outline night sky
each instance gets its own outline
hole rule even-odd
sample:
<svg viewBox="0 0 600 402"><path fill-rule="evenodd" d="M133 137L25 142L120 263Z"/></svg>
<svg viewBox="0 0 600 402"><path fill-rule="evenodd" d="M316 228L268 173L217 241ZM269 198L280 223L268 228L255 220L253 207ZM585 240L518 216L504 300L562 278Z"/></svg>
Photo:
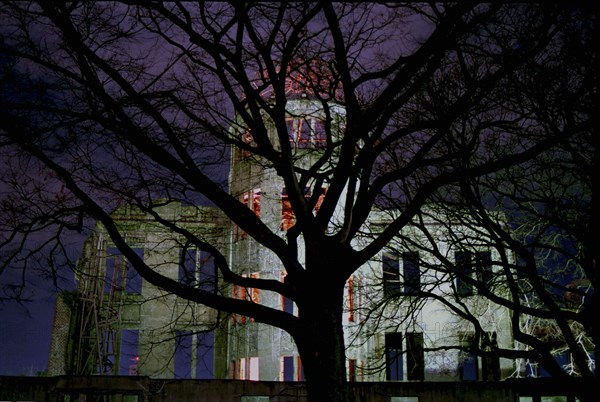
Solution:
<svg viewBox="0 0 600 402"><path fill-rule="evenodd" d="M0 301L0 375L35 375L46 370L48 361L51 330L57 289L48 277L42 277L36 272L28 269L26 278L27 284L23 296L30 300L19 303L14 300ZM4 272L0 279L2 285L17 283L19 271ZM61 280L60 287L66 289L73 287L72 274Z"/></svg>

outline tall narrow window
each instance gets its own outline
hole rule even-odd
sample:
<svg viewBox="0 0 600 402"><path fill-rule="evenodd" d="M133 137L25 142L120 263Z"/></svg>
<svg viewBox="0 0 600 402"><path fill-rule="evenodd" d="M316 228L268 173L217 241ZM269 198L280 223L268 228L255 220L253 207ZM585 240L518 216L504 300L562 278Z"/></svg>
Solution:
<svg viewBox="0 0 600 402"><path fill-rule="evenodd" d="M281 230L286 231L293 226L295 221L294 214L291 203L288 196L286 189L282 189L282 213L281 226Z"/></svg>
<svg viewBox="0 0 600 402"><path fill-rule="evenodd" d="M327 187L323 187L314 191L319 191L319 196L313 208L313 211L315 215L318 213L325 198L328 189Z"/></svg>
<svg viewBox="0 0 600 402"><path fill-rule="evenodd" d="M382 260L384 296L387 298L391 297L396 296L400 293L400 281L399 262L399 258L398 254L394 253L382 253Z"/></svg>
<svg viewBox="0 0 600 402"><path fill-rule="evenodd" d="M355 278L351 277L348 280L347 284L348 300L348 321L350 322L354 322L355 317L354 313L355 309L354 302L354 279Z"/></svg>
<svg viewBox="0 0 600 402"><path fill-rule="evenodd" d="M289 382L294 381L294 356L282 356L281 360L280 381Z"/></svg>
<svg viewBox="0 0 600 402"><path fill-rule="evenodd" d="M104 287L104 293L112 293L123 289L123 273L125 269L123 257L118 249L114 248L107 248L106 269Z"/></svg>
<svg viewBox="0 0 600 402"><path fill-rule="evenodd" d="M423 338L423 333L417 332L407 332L406 336L407 338L407 380L424 380L424 361Z"/></svg>
<svg viewBox="0 0 600 402"><path fill-rule="evenodd" d="M248 300L256 303L260 302L260 288L250 288L243 286L237 285L233 285L232 290L232 297L235 299L244 300ZM247 320L247 317L234 314L233 313L232 318L234 324L245 324ZM254 273L250 274L243 274L242 276L256 279L259 278L259 273ZM251 317L250 322L255 321Z"/></svg>
<svg viewBox="0 0 600 402"><path fill-rule="evenodd" d="M232 379L238 379L238 370L236 360L232 360L230 361L229 370L229 378Z"/></svg>
<svg viewBox="0 0 600 402"><path fill-rule="evenodd" d="M243 380L249 379L247 377L247 365L246 358L241 358L239 361L239 366L238 364L239 370L238 379Z"/></svg>
<svg viewBox="0 0 600 402"><path fill-rule="evenodd" d="M196 369L195 378L200 379L214 379L214 372L213 368L214 364L214 357L215 335L214 331L208 331L206 332L201 332L196 335Z"/></svg>
<svg viewBox="0 0 600 402"><path fill-rule="evenodd" d="M421 291L420 275L419 258L417 253L413 252L405 252L402 254L403 262L404 284L404 293L411 295L417 294Z"/></svg>
<svg viewBox="0 0 600 402"><path fill-rule="evenodd" d="M281 230L286 231L290 228L295 224L295 217L293 209L286 190L285 187L282 191L282 209ZM325 197L327 187L322 187L322 188L314 190L319 192L319 195L315 202L315 204L312 209L314 215L318 212ZM307 201L311 200L312 194L310 188L306 188L304 195Z"/></svg>
<svg viewBox="0 0 600 402"><path fill-rule="evenodd" d="M310 120L304 118L297 121L298 126L297 131L297 137L298 135L297 142L298 148L304 149L312 147L312 130L310 124Z"/></svg>
<svg viewBox="0 0 600 402"><path fill-rule="evenodd" d="M497 337L496 332L489 332L484 334L484 338L482 341L482 348L484 352L489 353L482 358L482 380L487 381L496 381L500 379L500 366L499 357L497 354Z"/></svg>
<svg viewBox="0 0 600 402"><path fill-rule="evenodd" d="M174 375L176 379L188 379L192 378L192 347L193 337L191 331L178 331L175 336L175 348L173 357L174 361Z"/></svg>
<svg viewBox="0 0 600 402"><path fill-rule="evenodd" d="M260 378L259 373L259 357L250 357L249 361L248 374L248 379L252 381L259 381Z"/></svg>
<svg viewBox="0 0 600 402"><path fill-rule="evenodd" d="M457 271L456 282L456 286L457 292L459 296L468 296L473 295L473 287L470 281L472 277L473 270L472 259L472 253L463 251L456 251L455 254L455 262Z"/></svg>
<svg viewBox="0 0 600 402"><path fill-rule="evenodd" d="M458 365L459 379L465 381L474 381L478 379L478 360L477 355L473 352L474 346L474 333L465 333L461 335L461 345L463 349L459 353L459 360Z"/></svg>
<svg viewBox="0 0 600 402"><path fill-rule="evenodd" d="M212 293L216 293L217 281L216 269L214 261L214 256L210 252L201 251L200 256L199 262L200 266L199 271L199 288L204 291Z"/></svg>
<svg viewBox="0 0 600 402"><path fill-rule="evenodd" d="M195 286L204 291L214 293L216 290L216 275L214 261L214 256L210 253L186 246L180 250L178 279L180 283L189 286Z"/></svg>
<svg viewBox="0 0 600 402"><path fill-rule="evenodd" d="M294 123L295 119L291 118L286 118L286 125L289 139L291 148L294 149L295 147L296 141L296 137L294 127Z"/></svg>
<svg viewBox="0 0 600 402"><path fill-rule="evenodd" d="M134 376L138 375L138 370L139 358L138 349L139 335L137 330L122 330L121 333L120 354L119 363L119 375L127 375Z"/></svg>
<svg viewBox="0 0 600 402"><path fill-rule="evenodd" d="M180 283L189 286L193 286L196 282L197 250L194 248L185 247L180 250L179 263L178 279Z"/></svg>
<svg viewBox="0 0 600 402"><path fill-rule="evenodd" d="M294 304L292 300L282 295L281 297L282 309L285 312L290 314L294 314ZM282 280L285 284L287 276L286 275L282 273Z"/></svg>
<svg viewBox="0 0 600 402"><path fill-rule="evenodd" d="M493 277L492 265L491 258L491 253L488 251L481 251L476 253L476 268L478 279L483 285L487 288L492 285Z"/></svg>
<svg viewBox="0 0 600 402"><path fill-rule="evenodd" d="M242 140L246 145L251 146L255 145L254 142L252 134L250 129L247 129L242 135ZM243 159L248 158L252 155L251 151L245 149L243 150L242 151L242 157Z"/></svg>
<svg viewBox="0 0 600 402"><path fill-rule="evenodd" d="M248 293L249 293L251 301L255 303L259 303L260 301L260 289L258 288L250 288ZM251 273L253 274L249 274L250 278L257 279L259 278L259 273Z"/></svg>
<svg viewBox="0 0 600 402"><path fill-rule="evenodd" d="M327 142L326 143L327 138L326 133L326 125L324 120L320 119L315 119L314 124L315 122L314 133L314 141L315 147L321 148L326 146Z"/></svg>
<svg viewBox="0 0 600 402"><path fill-rule="evenodd" d="M261 192L261 190L257 188L247 192L243 192L242 199L243 204L251 209L255 213L257 217L260 217Z"/></svg>
<svg viewBox="0 0 600 402"><path fill-rule="evenodd" d="M245 300L247 299L247 288L237 285L234 284L232 288L232 296L234 299ZM236 314L232 314L232 319L234 324L245 324L246 322L246 316Z"/></svg>
<svg viewBox="0 0 600 402"><path fill-rule="evenodd" d="M129 294L140 294L142 287L142 279L139 274L131 265L116 247L110 247L107 249L106 268L104 288L106 293L125 290ZM144 255L144 248L132 248L135 254L142 259Z"/></svg>
<svg viewBox="0 0 600 402"><path fill-rule="evenodd" d="M403 379L403 370L402 347L402 333L385 333L385 348L386 370L386 380L390 381L401 380Z"/></svg>
<svg viewBox="0 0 600 402"><path fill-rule="evenodd" d="M305 377L304 372L303 365L300 357L297 357L297 381L305 381Z"/></svg>
<svg viewBox="0 0 600 402"><path fill-rule="evenodd" d="M348 362L348 381L353 382L357 381L356 380L356 359L349 359Z"/></svg>

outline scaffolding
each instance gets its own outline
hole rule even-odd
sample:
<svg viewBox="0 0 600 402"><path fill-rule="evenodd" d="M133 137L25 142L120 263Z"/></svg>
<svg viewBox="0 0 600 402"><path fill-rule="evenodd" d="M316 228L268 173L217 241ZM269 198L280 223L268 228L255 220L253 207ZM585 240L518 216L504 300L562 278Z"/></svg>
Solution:
<svg viewBox="0 0 600 402"><path fill-rule="evenodd" d="M83 375L88 374L118 374L119 336L124 298L123 293L125 284L127 267L122 258L116 258L114 265L109 268L107 261L111 256L107 255L107 249L105 240L102 235L90 240L90 246L95 247L90 252L80 268L80 275L78 288L79 294L79 303L77 307L76 317L78 330L74 344L73 374Z"/></svg>

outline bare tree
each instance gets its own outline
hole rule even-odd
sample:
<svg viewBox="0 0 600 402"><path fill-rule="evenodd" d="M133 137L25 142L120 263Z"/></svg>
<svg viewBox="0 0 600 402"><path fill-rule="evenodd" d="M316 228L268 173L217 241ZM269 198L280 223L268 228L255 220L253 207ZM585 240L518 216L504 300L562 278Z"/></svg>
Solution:
<svg viewBox="0 0 600 402"><path fill-rule="evenodd" d="M3 3L2 52L20 77L15 91L7 92L11 79L4 74L0 122L4 169L15 174L6 184L11 191L3 212L3 248L49 224L61 231L80 230L87 217L101 222L116 246L145 280L181 297L222 311L253 317L256 321L281 328L292 336L301 354L311 400L348 401L341 318L344 286L351 274L381 250L430 201L459 199L464 184L507 177L512 167L525 168L527 163L572 139L573 130L538 130L540 115L515 103L512 88L516 81L538 89L547 84L541 75L527 75L532 64L553 64L556 46L573 22L596 24L592 16L555 5L462 2L434 4L308 3L110 3ZM298 317L260 304L194 288L160 275L135 254L109 213L122 203L132 203L198 248L213 253L221 282L272 291L295 301L299 312ZM176 201L206 201L218 207L233 223L277 257L287 273L285 282L240 276L218 249L156 211L158 197ZM281 177L295 217L295 225L282 238L227 189L221 169L230 146L243 149ZM290 141L286 123L290 81L321 103L326 116L321 154L307 167ZM376 207L399 207L401 213L360 250L352 245ZM331 102L344 106L346 118L341 135L332 124ZM315 196L324 184L328 188L324 198L305 196L307 186ZM523 91L520 105L529 105L535 93ZM334 230L327 230L338 210L342 212ZM307 247L300 260L297 245L301 238ZM556 74L566 78L573 72L557 67ZM3 260L3 268L12 262L10 256Z"/></svg>

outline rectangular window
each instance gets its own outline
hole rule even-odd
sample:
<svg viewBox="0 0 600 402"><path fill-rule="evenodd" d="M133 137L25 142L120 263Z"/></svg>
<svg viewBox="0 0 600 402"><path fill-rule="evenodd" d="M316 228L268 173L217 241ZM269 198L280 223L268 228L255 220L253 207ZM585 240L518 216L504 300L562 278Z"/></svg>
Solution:
<svg viewBox="0 0 600 402"><path fill-rule="evenodd" d="M294 225L295 221L294 214L291 203L289 200L286 189L282 189L282 209L281 230L286 231Z"/></svg>
<svg viewBox="0 0 600 402"><path fill-rule="evenodd" d="M458 365L459 379L463 381L474 381L478 379L478 360L477 355L473 352L474 344L474 334L470 333L461 334L461 347L464 349L459 352L459 360Z"/></svg>
<svg viewBox="0 0 600 402"><path fill-rule="evenodd" d="M320 119L315 119L314 122L315 125L314 130L314 139L315 147L321 148L326 146L327 142L326 129L326 125L324 120Z"/></svg>
<svg viewBox="0 0 600 402"><path fill-rule="evenodd" d="M230 362L229 369L229 378L232 379L238 379L237 375L238 375L237 365L235 360L231 360Z"/></svg>
<svg viewBox="0 0 600 402"><path fill-rule="evenodd" d="M419 258L417 253L413 252L405 252L402 254L403 262L404 284L404 292L409 295L417 294L421 291L420 275Z"/></svg>
<svg viewBox="0 0 600 402"><path fill-rule="evenodd" d="M496 332L489 332L484 334L484 338L482 341L482 350L491 354L482 357L482 380L487 381L496 381L500 380L500 366L499 357L496 353L497 347L497 337Z"/></svg>
<svg viewBox="0 0 600 402"><path fill-rule="evenodd" d="M243 380L249 379L247 377L247 365L246 360L245 358L241 358L238 365L239 369L238 379Z"/></svg>
<svg viewBox="0 0 600 402"><path fill-rule="evenodd" d="M249 288L242 286L234 284L232 288L232 297L235 299L244 300L248 300L256 303L260 302L260 288ZM234 314L232 316L234 324L238 323L245 324L247 320L247 317ZM244 274L241 276L257 279L259 278L259 273L254 273L250 274ZM251 317L250 322L255 321Z"/></svg>
<svg viewBox="0 0 600 402"><path fill-rule="evenodd" d="M326 137L325 122L320 119L316 119L308 117L300 117L296 118L286 118L286 125L291 148L305 149L317 147L324 147L326 144Z"/></svg>
<svg viewBox="0 0 600 402"><path fill-rule="evenodd" d="M281 295L282 311L283 311L290 314L294 314L294 304L292 300L286 297L282 296ZM283 272L282 274L282 282L286 283L285 282L287 277Z"/></svg>
<svg viewBox="0 0 600 402"><path fill-rule="evenodd" d="M173 359L174 359L174 375L176 379L188 379L192 378L192 349L193 337L191 331L177 331L175 338L175 347Z"/></svg>
<svg viewBox="0 0 600 402"><path fill-rule="evenodd" d="M234 284L232 288L232 298L242 300L246 300L247 298L247 290L245 287ZM232 314L232 319L234 324L245 324L246 322L246 316L236 314Z"/></svg>
<svg viewBox="0 0 600 402"><path fill-rule="evenodd" d="M253 146L257 145L254 142L252 134L250 129L248 129L243 133L242 137L242 141L247 145L249 146ZM252 155L251 151L247 150L243 149L245 150L242 150L242 159L244 159L248 158Z"/></svg>
<svg viewBox="0 0 600 402"><path fill-rule="evenodd" d="M252 357L249 359L248 378L249 380L254 381L259 381L260 377L259 376L259 358L257 357Z"/></svg>
<svg viewBox="0 0 600 402"><path fill-rule="evenodd" d="M253 190L242 193L242 203L253 211L257 217L260 217L261 192L260 189L253 189Z"/></svg>
<svg viewBox="0 0 600 402"><path fill-rule="evenodd" d="M298 127L297 130L297 137L298 135L297 142L298 148L302 149L311 148L312 146L312 130L310 124L310 119L298 119L297 122Z"/></svg>
<svg viewBox="0 0 600 402"><path fill-rule="evenodd" d="M178 279L179 283L189 286L195 285L197 281L196 275L197 257L197 249L185 247L180 250L179 262Z"/></svg>
<svg viewBox="0 0 600 402"><path fill-rule="evenodd" d="M473 295L473 286L471 282L473 270L472 259L472 253L463 251L456 251L455 254L455 261L457 273L456 274L456 286L457 292L459 296L469 296Z"/></svg>
<svg viewBox="0 0 600 402"><path fill-rule="evenodd" d="M491 257L491 252L487 251L481 251L476 253L476 268L478 279L487 289L492 285L493 275Z"/></svg>
<svg viewBox="0 0 600 402"><path fill-rule="evenodd" d="M249 290L249 294L252 302L256 303L260 303L260 289L258 288L250 288ZM249 275L251 276L250 277L254 279L258 279L259 277L259 273L253 273Z"/></svg>
<svg viewBox="0 0 600 402"><path fill-rule="evenodd" d="M398 254L394 253L382 253L382 260L384 296L387 298L397 296L400 292L400 279L399 262L399 258Z"/></svg>
<svg viewBox="0 0 600 402"><path fill-rule="evenodd" d="M294 121L296 121L292 118L286 118L286 125L291 148L294 149L295 147L296 141L296 137L294 129Z"/></svg>
<svg viewBox="0 0 600 402"><path fill-rule="evenodd" d="M119 366L119 375L138 376L139 355L138 352L139 334L137 330L122 330L121 333Z"/></svg>
<svg viewBox="0 0 600 402"><path fill-rule="evenodd" d="M115 374L115 352L117 349L117 331L112 329L107 329L103 331L100 340L100 345L99 350L106 351L102 355L97 363L97 374Z"/></svg>
<svg viewBox="0 0 600 402"><path fill-rule="evenodd" d="M194 248L185 247L180 250L178 279L180 283L190 286L195 286L204 291L214 293L216 290L216 274L214 262L214 258L211 253L200 251Z"/></svg>
<svg viewBox="0 0 600 402"><path fill-rule="evenodd" d="M386 380L391 381L403 380L403 369L402 346L402 333L385 333L385 348L386 370Z"/></svg>
<svg viewBox="0 0 600 402"><path fill-rule="evenodd" d="M295 223L295 216L289 197L285 188L282 191L282 202L281 204L282 208L281 231L286 231L290 229ZM318 213L327 191L327 187L323 187L315 191L319 191L319 195L317 199L313 201L314 203L313 210L313 214ZM305 199L306 198L307 202L311 199L312 195L310 188L306 187L304 194Z"/></svg>
<svg viewBox="0 0 600 402"><path fill-rule="evenodd" d="M214 379L214 372L213 368L214 364L214 355L215 335L213 331L197 333L196 338L196 371L195 378L200 379Z"/></svg>
<svg viewBox="0 0 600 402"><path fill-rule="evenodd" d="M212 293L216 293L217 283L217 277L215 264L214 260L214 256L210 252L201 251L200 254L199 265L200 263L199 274L199 288L204 291Z"/></svg>
<svg viewBox="0 0 600 402"><path fill-rule="evenodd" d="M357 381L356 380L356 359L349 359L348 362L348 381L353 382Z"/></svg>
<svg viewBox="0 0 600 402"><path fill-rule="evenodd" d="M424 361L423 338L423 333L417 332L407 332L406 336L407 344L407 380L424 380Z"/></svg>
<svg viewBox="0 0 600 402"><path fill-rule="evenodd" d="M280 381L289 382L294 381L294 356L282 356L281 360Z"/></svg>
<svg viewBox="0 0 600 402"><path fill-rule="evenodd" d="M305 381L305 377L302 363L300 357L297 357L297 381Z"/></svg>
<svg viewBox="0 0 600 402"><path fill-rule="evenodd" d="M112 293L115 291L119 291L123 289L123 278L124 262L121 254L119 250L115 248L108 248L107 250L105 278L104 285L104 293Z"/></svg>
<svg viewBox="0 0 600 402"><path fill-rule="evenodd" d="M135 270L116 247L107 247L106 267L104 287L105 294L124 290L128 294L140 294L142 287L142 279L138 272ZM131 248L137 256L143 259L144 252L143 248Z"/></svg>

